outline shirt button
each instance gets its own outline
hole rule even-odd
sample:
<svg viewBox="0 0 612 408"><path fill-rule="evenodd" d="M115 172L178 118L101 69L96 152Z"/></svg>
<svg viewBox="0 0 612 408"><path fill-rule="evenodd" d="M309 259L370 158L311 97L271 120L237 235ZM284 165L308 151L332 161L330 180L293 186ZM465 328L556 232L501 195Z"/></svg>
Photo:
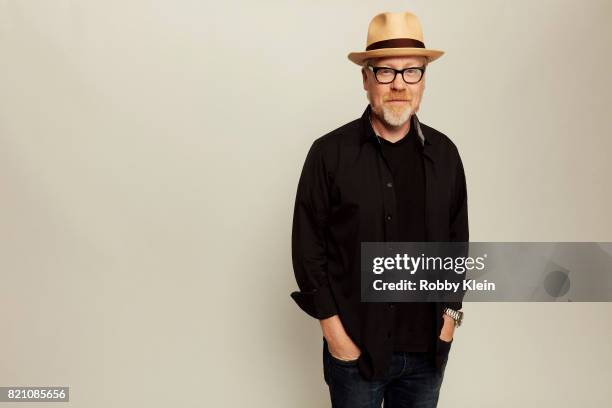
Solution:
<svg viewBox="0 0 612 408"><path fill-rule="evenodd" d="M389 308L392 309L394 309L395 306L393 304L389 304Z"/></svg>
<svg viewBox="0 0 612 408"><path fill-rule="evenodd" d="M386 219L390 221L392 219L392 215L388 214L390 215L387 215Z"/></svg>
<svg viewBox="0 0 612 408"><path fill-rule="evenodd" d="M393 185L392 182L389 182L385 185L390 188L394 186Z"/></svg>

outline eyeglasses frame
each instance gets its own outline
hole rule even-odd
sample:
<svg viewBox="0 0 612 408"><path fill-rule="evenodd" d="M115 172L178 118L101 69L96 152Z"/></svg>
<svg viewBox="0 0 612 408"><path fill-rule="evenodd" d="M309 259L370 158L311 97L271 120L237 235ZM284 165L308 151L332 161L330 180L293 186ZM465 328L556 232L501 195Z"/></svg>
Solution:
<svg viewBox="0 0 612 408"><path fill-rule="evenodd" d="M374 75L375 80L380 84L389 84L394 82L396 78L398 73L401 73L401 76L404 82L408 84L415 84L420 82L425 74L426 66L414 67L410 67L399 70L389 67L375 67L369 64L365 67L369 69ZM378 80L376 73L382 69L388 69L393 70L395 74L393 78L390 82L382 82ZM403 75L405 70L411 70L416 69L421 71L421 75L418 81L414 82L407 82Z"/></svg>

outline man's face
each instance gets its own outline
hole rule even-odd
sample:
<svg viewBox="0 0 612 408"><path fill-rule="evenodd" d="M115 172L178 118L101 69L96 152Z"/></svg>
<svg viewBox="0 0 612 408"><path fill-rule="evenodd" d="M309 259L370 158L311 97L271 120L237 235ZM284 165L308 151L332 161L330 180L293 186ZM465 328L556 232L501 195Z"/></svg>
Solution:
<svg viewBox="0 0 612 408"><path fill-rule="evenodd" d="M425 74L417 84L407 84L399 73L392 82L388 84L382 84L378 83L373 73L370 69L362 68L363 84L364 88L367 92L367 96L374 113L389 126L399 127L407 122L412 114L418 112L425 85ZM369 61L368 64L374 67L388 67L400 70L401 69L413 67L423 67L426 63L426 57L418 56L412 57L396 57L382 58Z"/></svg>

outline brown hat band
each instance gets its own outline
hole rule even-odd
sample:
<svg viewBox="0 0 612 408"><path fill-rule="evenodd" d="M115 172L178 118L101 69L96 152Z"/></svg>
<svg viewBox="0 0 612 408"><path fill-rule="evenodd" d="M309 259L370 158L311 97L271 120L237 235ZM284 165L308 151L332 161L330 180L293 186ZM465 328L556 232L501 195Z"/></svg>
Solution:
<svg viewBox="0 0 612 408"><path fill-rule="evenodd" d="M409 38L399 38L395 39L392 39L375 42L366 47L366 51L384 48L403 48L407 47L412 48L425 48L424 43L418 40L413 39Z"/></svg>

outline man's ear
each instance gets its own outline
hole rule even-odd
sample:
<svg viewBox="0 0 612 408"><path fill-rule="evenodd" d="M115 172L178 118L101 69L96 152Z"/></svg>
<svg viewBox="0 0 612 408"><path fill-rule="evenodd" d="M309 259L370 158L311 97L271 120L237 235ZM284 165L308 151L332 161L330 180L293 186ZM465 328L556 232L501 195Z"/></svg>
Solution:
<svg viewBox="0 0 612 408"><path fill-rule="evenodd" d="M364 90L368 91L367 90L367 75L366 68L362 67L361 71L362 75L363 85Z"/></svg>

